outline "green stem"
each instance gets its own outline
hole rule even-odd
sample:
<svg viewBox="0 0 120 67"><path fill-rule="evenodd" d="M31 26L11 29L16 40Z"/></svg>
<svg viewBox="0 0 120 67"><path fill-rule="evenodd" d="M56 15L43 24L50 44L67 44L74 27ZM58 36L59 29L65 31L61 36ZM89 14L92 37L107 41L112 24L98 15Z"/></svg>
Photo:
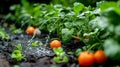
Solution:
<svg viewBox="0 0 120 67"><path fill-rule="evenodd" d="M58 38L53 38L50 40L61 40Z"/></svg>
<svg viewBox="0 0 120 67"><path fill-rule="evenodd" d="M30 45L33 39L36 35L35 32L32 37L28 42L29 46Z"/></svg>
<svg viewBox="0 0 120 67"><path fill-rule="evenodd" d="M100 44L98 43L96 43L92 45L87 51L89 51L94 47Z"/></svg>

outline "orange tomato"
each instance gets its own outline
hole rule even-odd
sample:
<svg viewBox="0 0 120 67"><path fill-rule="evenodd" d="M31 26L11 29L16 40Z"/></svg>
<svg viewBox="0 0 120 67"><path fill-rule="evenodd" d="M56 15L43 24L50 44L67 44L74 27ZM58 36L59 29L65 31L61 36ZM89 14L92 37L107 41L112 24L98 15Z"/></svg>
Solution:
<svg viewBox="0 0 120 67"><path fill-rule="evenodd" d="M78 58L78 63L79 61L80 66L92 66L93 65L95 61L94 54L87 51L85 51L81 53Z"/></svg>
<svg viewBox="0 0 120 67"><path fill-rule="evenodd" d="M28 35L33 35L35 30L35 28L31 26L29 27L28 27L26 31Z"/></svg>
<svg viewBox="0 0 120 67"><path fill-rule="evenodd" d="M107 59L107 58L103 50L97 50L94 55L95 59L95 62L98 63L102 63L106 61Z"/></svg>
<svg viewBox="0 0 120 67"><path fill-rule="evenodd" d="M51 49L61 47L61 45L62 45L60 41L56 40L53 40L50 44L50 48L53 48Z"/></svg>

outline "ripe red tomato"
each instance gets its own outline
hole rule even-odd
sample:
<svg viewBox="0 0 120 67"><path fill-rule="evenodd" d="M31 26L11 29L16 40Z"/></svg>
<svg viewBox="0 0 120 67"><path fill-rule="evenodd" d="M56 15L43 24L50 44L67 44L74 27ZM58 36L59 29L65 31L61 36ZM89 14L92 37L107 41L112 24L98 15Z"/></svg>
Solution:
<svg viewBox="0 0 120 67"><path fill-rule="evenodd" d="M98 63L102 63L106 61L107 59L107 58L103 50L97 50L94 55L95 59L95 62Z"/></svg>
<svg viewBox="0 0 120 67"><path fill-rule="evenodd" d="M50 44L50 48L57 48L62 46L60 45L62 45L60 41L56 40L53 40Z"/></svg>
<svg viewBox="0 0 120 67"><path fill-rule="evenodd" d="M26 31L28 35L33 35L35 30L35 28L31 26L29 27L28 27Z"/></svg>
<svg viewBox="0 0 120 67"><path fill-rule="evenodd" d="M95 61L94 54L87 51L85 51L81 53L78 58L78 63L79 61L80 66L92 66L93 65Z"/></svg>

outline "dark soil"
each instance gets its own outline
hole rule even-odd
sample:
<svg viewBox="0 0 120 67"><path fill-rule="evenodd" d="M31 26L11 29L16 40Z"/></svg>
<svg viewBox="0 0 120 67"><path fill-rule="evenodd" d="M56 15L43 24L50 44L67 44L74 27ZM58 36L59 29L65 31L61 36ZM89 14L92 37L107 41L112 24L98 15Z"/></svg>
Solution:
<svg viewBox="0 0 120 67"><path fill-rule="evenodd" d="M6 27L3 27L2 23L0 26L10 37L10 38L11 39L7 40L0 39L0 67L14 67L12 66L17 65L21 67L79 67L78 62L77 64L77 59L71 55L69 56L68 54L69 59L70 57L71 59L69 63L65 63L57 64L51 59L54 57L54 53L53 52L49 47L49 41L50 43L51 39L55 37L55 35L52 36L47 34L48 33L42 32L42 34L38 37L34 37L32 40L32 36L26 34L26 32L19 34L12 34L9 29L9 25L6 29ZM12 50L13 52L16 48L14 47L18 44L21 44L23 49L22 52L25 56L25 59L20 62L17 62L15 59L11 58ZM32 42L36 42L34 41L39 41L39 45L41 43L43 43L43 45L35 46L37 47L33 47L29 44ZM65 48L67 48L67 46L62 46ZM72 47L73 51L74 50L76 49L73 49L72 45L70 48ZM78 43L76 42L74 43L73 41L73 44ZM68 49L66 49L67 52L67 50L71 51ZM3 64L1 63L6 62ZM48 38L49 37L51 38ZM69 43L68 44L69 46Z"/></svg>
<svg viewBox="0 0 120 67"><path fill-rule="evenodd" d="M49 47L49 42L50 42L52 38L56 38L55 35L47 35L49 34L45 32L41 32L43 33L38 37L36 37L31 40L32 36L26 34L25 32L20 34L13 34L9 31L9 27L5 28L1 23L0 27L2 27L7 33L10 37L10 39L8 40L4 40L0 39L0 67L15 67L13 66L18 65L20 67L79 67L78 60L77 62L77 57L73 54L69 54L67 55L69 59L69 62L67 63L62 63L58 64L53 61L52 58L54 57L54 53L53 52ZM70 51L75 52L76 49L79 48L80 48L85 45L83 42L73 39L72 40L67 43L68 44L63 44L63 46L62 46L66 52L66 53ZM25 56L25 59L20 62L17 62L15 59L11 58L12 51L15 50L15 45L18 45L16 44L21 44L23 48L22 52ZM108 61L108 62L98 65L95 64L93 67L112 67L116 64L120 64L118 63L113 63ZM41 45L34 47L30 46L30 43L35 41L39 41L39 45L41 43L43 43L43 45Z"/></svg>

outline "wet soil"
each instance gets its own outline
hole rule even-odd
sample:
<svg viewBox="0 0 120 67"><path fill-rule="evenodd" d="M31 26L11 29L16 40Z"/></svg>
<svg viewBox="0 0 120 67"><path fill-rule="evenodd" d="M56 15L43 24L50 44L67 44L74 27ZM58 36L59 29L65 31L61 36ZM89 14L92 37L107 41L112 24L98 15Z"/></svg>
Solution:
<svg viewBox="0 0 120 67"><path fill-rule="evenodd" d="M12 34L9 29L9 27L3 27L2 23L0 26L10 37L10 38L11 39L7 40L0 39L0 67L15 67L13 66L18 65L20 67L79 67L78 62L77 64L77 59L71 55L69 56L68 54L69 59L70 57L72 61L70 61L69 63L65 63L57 64L51 59L53 58L55 54L53 53L52 49L49 48L49 42L53 39L51 38L55 38L55 35L48 35L48 33L42 32L43 33L39 36L35 37L32 39L32 36L26 34L26 32L18 34ZM19 44L21 44L23 49L22 48L22 52L25 56L25 60L24 58L21 62L17 62L15 59L11 58L11 56L12 52L16 49L15 46ZM32 42L36 42L34 41L38 41L38 44L40 45L33 47L30 45ZM67 46L63 46L63 48L67 48ZM78 42L73 42L73 44L74 44ZM73 49L74 51L73 46L71 50ZM71 51L68 49L65 50L68 51L68 50ZM3 63L4 61L4 65ZM69 43L68 44L69 46Z"/></svg>

